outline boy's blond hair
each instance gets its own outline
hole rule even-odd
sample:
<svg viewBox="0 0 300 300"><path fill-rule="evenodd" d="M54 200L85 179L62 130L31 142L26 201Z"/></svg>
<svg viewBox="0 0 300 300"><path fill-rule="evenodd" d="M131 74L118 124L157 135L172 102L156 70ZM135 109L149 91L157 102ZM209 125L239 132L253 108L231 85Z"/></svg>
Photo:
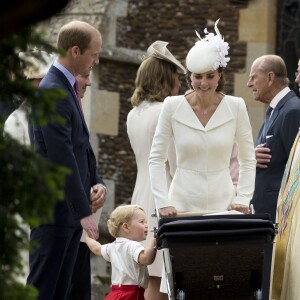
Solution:
<svg viewBox="0 0 300 300"><path fill-rule="evenodd" d="M140 210L144 211L145 212L143 208L141 206L137 205L122 205L118 207L111 213L110 217L107 222L108 229L110 234L114 237L118 237L119 231L122 224L126 223L130 223L135 211Z"/></svg>

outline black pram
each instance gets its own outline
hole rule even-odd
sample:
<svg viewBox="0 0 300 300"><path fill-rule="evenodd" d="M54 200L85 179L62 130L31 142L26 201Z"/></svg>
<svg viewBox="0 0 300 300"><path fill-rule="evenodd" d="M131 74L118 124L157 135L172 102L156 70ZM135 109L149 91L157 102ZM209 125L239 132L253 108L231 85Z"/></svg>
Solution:
<svg viewBox="0 0 300 300"><path fill-rule="evenodd" d="M164 249L164 259L167 278L169 300L181 299L194 300L206 299L213 300L231 299L229 300L261 299L263 279L262 273L264 254L264 245L273 242L275 231L274 225L269 219L268 215L240 215L216 215L159 219L159 226L157 232L157 244L159 249Z"/></svg>

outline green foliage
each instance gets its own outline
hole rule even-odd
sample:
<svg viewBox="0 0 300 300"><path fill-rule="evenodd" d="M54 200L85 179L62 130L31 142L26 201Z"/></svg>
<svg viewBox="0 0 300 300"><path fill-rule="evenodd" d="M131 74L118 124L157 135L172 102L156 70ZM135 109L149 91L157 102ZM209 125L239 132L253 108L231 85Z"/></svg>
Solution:
<svg viewBox="0 0 300 300"><path fill-rule="evenodd" d="M22 274L22 266L21 251L28 248L28 230L24 223L32 226L36 226L42 223L51 221L54 207L57 201L63 198L63 188L65 176L69 171L62 167L51 164L38 155L29 147L23 146L9 136L3 134L4 119L3 115L0 119L0 238L0 299L11 300L32 300L37 298L37 292L32 286L24 286L16 281L17 276ZM31 33L30 29L24 29L24 31L9 38L0 40L0 107L12 107L12 99L16 96L25 100L36 111L35 116L41 124L45 124L49 115L55 115L55 103L64 95L62 91L44 91L38 90L28 83L23 74L25 63L19 59L18 51L27 51L29 45L45 51L57 52L53 47L49 45L36 33Z"/></svg>
<svg viewBox="0 0 300 300"><path fill-rule="evenodd" d="M46 91L38 90L24 77L24 71L25 67L30 65L30 63L19 58L19 52L26 52L31 50L31 54L42 61L44 61L43 57L38 53L34 54L32 50L36 48L51 53L58 53L59 51L41 38L40 34L30 30L30 28L25 28L21 33L12 35L12 37L4 39L0 41L0 56L1 60L0 69L0 101L10 107L13 99L14 98L25 100L31 106L35 108L33 117L35 117L39 119L41 125L45 124L47 114L54 112L55 108L55 103L66 94L61 90L57 90ZM52 121L62 121L58 115Z"/></svg>
<svg viewBox="0 0 300 300"><path fill-rule="evenodd" d="M29 96L34 96L33 89L24 77L23 71L26 65L25 61L19 59L18 53L34 49L36 47L41 50L45 50L47 52L57 52L57 50L42 39L40 35L29 28L25 28L22 32L15 34L8 38L2 39L0 42L0 56L1 60L0 69L0 85L1 89L0 93L1 97L1 101L11 101L11 97L13 94L17 94L23 99ZM39 99L29 99L34 104Z"/></svg>

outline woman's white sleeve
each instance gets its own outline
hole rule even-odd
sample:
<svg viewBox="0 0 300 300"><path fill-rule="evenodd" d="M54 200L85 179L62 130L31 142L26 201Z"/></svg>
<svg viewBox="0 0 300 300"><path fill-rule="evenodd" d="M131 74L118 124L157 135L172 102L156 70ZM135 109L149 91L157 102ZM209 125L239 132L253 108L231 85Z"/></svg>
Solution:
<svg viewBox="0 0 300 300"><path fill-rule="evenodd" d="M163 207L172 206L168 198L168 187L166 173L166 162L168 158L168 153L170 141L173 135L172 130L172 121L171 98L167 97L164 102L162 108L158 121L155 133L153 139L149 160L149 165L150 179L156 207L158 209Z"/></svg>
<svg viewBox="0 0 300 300"><path fill-rule="evenodd" d="M239 172L239 178L237 188L237 195L233 202L240 204L249 205L253 195L255 183L256 165L255 153L253 141L252 130L246 106L244 100L241 98L239 102L239 106L237 120L236 140L238 145L238 155L240 167Z"/></svg>

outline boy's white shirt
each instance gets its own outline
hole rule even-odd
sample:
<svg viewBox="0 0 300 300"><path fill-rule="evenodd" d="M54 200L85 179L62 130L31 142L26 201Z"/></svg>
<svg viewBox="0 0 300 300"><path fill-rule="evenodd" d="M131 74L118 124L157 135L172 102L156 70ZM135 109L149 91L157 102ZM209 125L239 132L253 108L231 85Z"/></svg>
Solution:
<svg viewBox="0 0 300 300"><path fill-rule="evenodd" d="M147 266L138 263L138 259L141 252L145 249L139 242L130 240L126 238L122 237L117 237L115 241L112 243L105 244L101 246L101 254L105 260L111 262L112 266L112 270L111 281L113 285L138 285L144 288L148 287L148 278L149 278Z"/></svg>

